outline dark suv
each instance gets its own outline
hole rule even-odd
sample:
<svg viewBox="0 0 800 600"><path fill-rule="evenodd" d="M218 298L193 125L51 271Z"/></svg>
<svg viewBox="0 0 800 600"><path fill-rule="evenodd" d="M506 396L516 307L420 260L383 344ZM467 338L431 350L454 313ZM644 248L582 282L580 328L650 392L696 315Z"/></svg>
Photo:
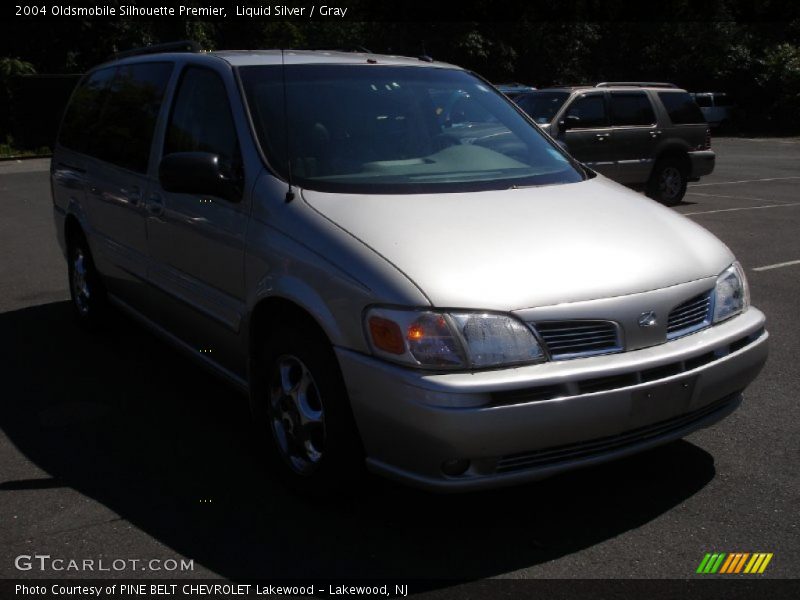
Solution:
<svg viewBox="0 0 800 600"><path fill-rule="evenodd" d="M648 195L666 205L676 205L683 199L688 181L695 181L714 170L715 154L710 148L710 130L701 111L689 93L668 83L606 82L591 86L581 86L546 88L518 95L514 100L541 127L557 140L564 142L572 155L589 167L614 180L627 185L645 187Z"/></svg>

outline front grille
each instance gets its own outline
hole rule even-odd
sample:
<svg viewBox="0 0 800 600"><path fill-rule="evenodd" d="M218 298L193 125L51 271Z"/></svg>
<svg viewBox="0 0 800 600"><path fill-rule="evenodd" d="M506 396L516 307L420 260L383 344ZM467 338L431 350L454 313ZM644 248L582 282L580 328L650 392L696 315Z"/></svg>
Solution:
<svg viewBox="0 0 800 600"><path fill-rule="evenodd" d="M575 460L621 449L675 432L718 411L724 410L730 402L736 402L739 392L737 392L695 411L661 422L622 433L585 442L554 447L502 457L497 462L496 473L508 473L561 462Z"/></svg>
<svg viewBox="0 0 800 600"><path fill-rule="evenodd" d="M599 321L578 320L574 321L556 321L538 322L533 325L545 344L552 359L561 359L574 358L621 351L621 347L618 328L616 323L609 321Z"/></svg>
<svg viewBox="0 0 800 600"><path fill-rule="evenodd" d="M722 358L745 347L760 338L764 333L764 328L740 338L726 345L718 346L713 350L678 361L643 370L631 371L615 375L589 378L576 381L577 389L572 388L567 383L547 385L495 392L491 394L491 403L495 406L519 404L571 397L575 395L611 391L646 383L653 382L697 369Z"/></svg>
<svg viewBox="0 0 800 600"><path fill-rule="evenodd" d="M698 296L692 298L674 308L670 313L668 318L667 333L667 339L673 339L688 334L703 328L709 325L711 318L710 314L711 308L711 293L707 292Z"/></svg>

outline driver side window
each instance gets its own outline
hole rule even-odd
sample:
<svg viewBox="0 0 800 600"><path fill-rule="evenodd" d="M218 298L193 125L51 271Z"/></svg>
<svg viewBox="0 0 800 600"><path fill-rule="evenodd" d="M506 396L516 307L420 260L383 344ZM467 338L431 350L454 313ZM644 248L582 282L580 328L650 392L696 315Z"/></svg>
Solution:
<svg viewBox="0 0 800 600"><path fill-rule="evenodd" d="M164 155L179 152L207 152L219 155L223 164L231 165L240 159L239 144L224 83L218 74L209 69L190 67L183 74L176 95L168 127L164 148Z"/></svg>
<svg viewBox="0 0 800 600"><path fill-rule="evenodd" d="M575 119L571 128L578 129L600 127L605 127L608 123L604 99L602 94L584 95L574 101L569 108L566 117L571 120Z"/></svg>

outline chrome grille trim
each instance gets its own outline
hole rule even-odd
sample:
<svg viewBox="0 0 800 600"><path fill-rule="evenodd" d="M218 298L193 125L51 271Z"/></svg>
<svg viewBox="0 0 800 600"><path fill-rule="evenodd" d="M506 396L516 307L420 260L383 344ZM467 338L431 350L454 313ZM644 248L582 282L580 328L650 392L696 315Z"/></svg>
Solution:
<svg viewBox="0 0 800 600"><path fill-rule="evenodd" d="M667 328L667 339L671 340L694 332L704 328L711 324L713 309L712 290L691 298L674 308L669 314Z"/></svg>
<svg viewBox="0 0 800 600"><path fill-rule="evenodd" d="M532 324L545 346L552 360L562 360L623 351L620 332L618 324L612 321L598 320L575 320L573 321L541 321Z"/></svg>

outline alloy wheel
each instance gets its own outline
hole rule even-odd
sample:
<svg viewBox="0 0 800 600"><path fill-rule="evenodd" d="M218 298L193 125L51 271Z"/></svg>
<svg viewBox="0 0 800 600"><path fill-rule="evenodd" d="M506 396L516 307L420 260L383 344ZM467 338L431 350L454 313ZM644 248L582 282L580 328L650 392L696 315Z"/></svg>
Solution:
<svg viewBox="0 0 800 600"><path fill-rule="evenodd" d="M318 467L323 457L325 440L325 418L324 409L319 389L310 371L300 359L293 355L280 355L275 362L270 378L269 393L269 418L278 450L291 469L299 474L306 475L313 473Z"/></svg>

